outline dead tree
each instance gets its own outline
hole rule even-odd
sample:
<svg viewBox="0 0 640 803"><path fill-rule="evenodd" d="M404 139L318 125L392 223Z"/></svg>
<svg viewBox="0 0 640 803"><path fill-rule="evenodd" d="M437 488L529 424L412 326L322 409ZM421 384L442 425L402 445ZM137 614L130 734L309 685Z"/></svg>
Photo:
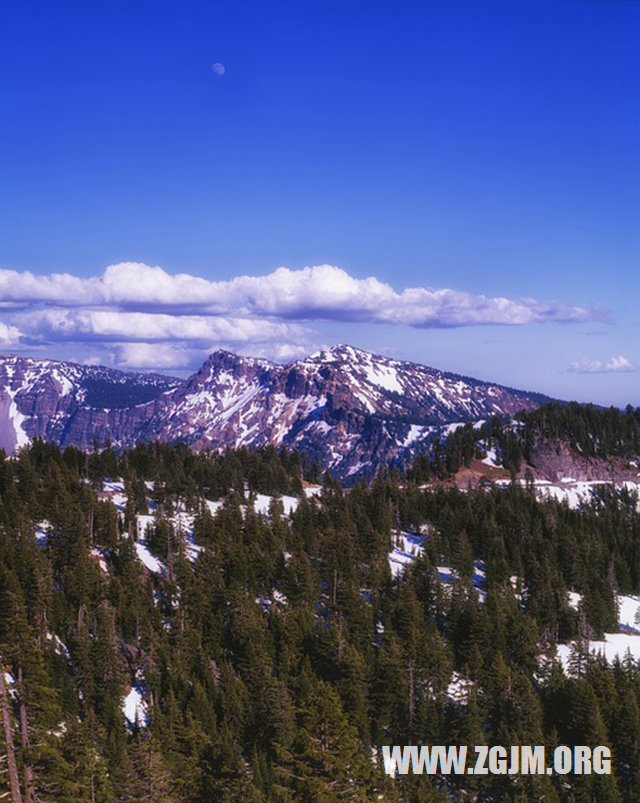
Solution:
<svg viewBox="0 0 640 803"><path fill-rule="evenodd" d="M12 727L9 704L5 681L4 668L0 663L0 706L2 718L5 741L7 766L12 803L23 803L21 794L13 740Z"/></svg>

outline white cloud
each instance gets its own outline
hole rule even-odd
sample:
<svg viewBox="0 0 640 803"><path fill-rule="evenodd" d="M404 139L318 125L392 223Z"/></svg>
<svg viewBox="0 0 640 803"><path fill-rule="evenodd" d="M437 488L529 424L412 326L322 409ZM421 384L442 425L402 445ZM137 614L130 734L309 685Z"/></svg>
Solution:
<svg viewBox="0 0 640 803"><path fill-rule="evenodd" d="M567 370L572 373L589 374L620 372L625 373L636 371L636 368L625 356L619 355L612 357L605 361L590 360L584 359L571 363Z"/></svg>
<svg viewBox="0 0 640 803"><path fill-rule="evenodd" d="M201 351L186 348L183 344L161 343L125 343L115 346L114 362L119 368L128 369L138 369L143 370L147 369L162 370L187 368L202 361L206 354Z"/></svg>
<svg viewBox="0 0 640 803"><path fill-rule="evenodd" d="M602 312L564 303L477 295L446 288L417 287L397 289L373 276L360 279L333 265L318 265L295 270L283 267L263 276L245 275L218 282L186 273L171 274L160 267L126 261L106 268L101 275L82 277L63 272L39 276L27 271L0 270L0 346L7 348L19 343L25 348L54 343L79 345L109 352L104 359L128 367L180 368L195 365L206 352L221 347L287 361L304 356L317 336L303 325L310 321L380 323L426 328L486 325L520 325L550 321L575 322L603 319Z"/></svg>
<svg viewBox="0 0 640 803"><path fill-rule="evenodd" d="M29 307L38 304L72 307L93 306L205 315L234 314L253 314L300 320L327 319L332 320L389 323L422 327L450 327L493 324L518 325L548 321L578 322L603 318L602 312L559 302L541 302L531 298L513 299L475 295L447 288L435 289L424 287L408 288L400 291L374 277L358 279L337 266L323 265L294 270L282 267L264 276L240 276L227 281L216 282L188 274L169 274L161 268L137 263L122 263L108 267L101 276L81 278L66 274L36 276L28 272L0 270L0 301Z"/></svg>
<svg viewBox="0 0 640 803"><path fill-rule="evenodd" d="M309 344L297 345L293 343L275 343L256 347L250 346L244 346L237 349L237 353L249 356L262 358L277 362L288 362L303 358L309 355L310 351L314 350Z"/></svg>
<svg viewBox="0 0 640 803"><path fill-rule="evenodd" d="M18 344L21 335L20 331L16 326L8 325L0 321L0 347L5 348L9 348Z"/></svg>
<svg viewBox="0 0 640 803"><path fill-rule="evenodd" d="M294 323L269 320L259 316L241 317L171 315L166 313L134 312L109 309L73 309L49 308L18 313L16 317L32 342L90 345L109 349L113 355L109 362L124 368L164 370L196 367L213 350L222 347L255 355L263 354L277 360L284 360L307 353L306 343L310 334L306 328Z"/></svg>
<svg viewBox="0 0 640 803"><path fill-rule="evenodd" d="M91 354L82 359L82 364L90 366L98 366L102 364L102 359L99 355Z"/></svg>
<svg viewBox="0 0 640 803"><path fill-rule="evenodd" d="M57 302L64 304L80 305L84 303L90 303L95 297L95 288L99 280L95 278L86 279L67 274L56 273L44 276L35 275L28 271L21 272L3 269L0 273L0 300L6 308L12 303L21 305L39 302Z"/></svg>
<svg viewBox="0 0 640 803"><path fill-rule="evenodd" d="M596 311L564 304L539 302L533 299L512 300L504 298L470 294L450 289L408 288L400 292L374 277L356 279L337 266L323 265L293 271L283 267L264 277L239 277L233 280L233 291L248 301L251 307L263 313L298 319L323 319L400 324L421 327L449 327L494 324L515 325L550 320L571 322L588 320L600 316Z"/></svg>
<svg viewBox="0 0 640 803"><path fill-rule="evenodd" d="M178 341L197 343L204 346L214 342L237 343L283 341L300 341L306 337L306 329L296 324L273 321L258 317L230 318L219 316L172 315L165 313L131 312L108 309L102 310L91 309L75 310L54 308L21 313L17 317L22 327L33 337L38 337L51 341L129 341L133 342Z"/></svg>

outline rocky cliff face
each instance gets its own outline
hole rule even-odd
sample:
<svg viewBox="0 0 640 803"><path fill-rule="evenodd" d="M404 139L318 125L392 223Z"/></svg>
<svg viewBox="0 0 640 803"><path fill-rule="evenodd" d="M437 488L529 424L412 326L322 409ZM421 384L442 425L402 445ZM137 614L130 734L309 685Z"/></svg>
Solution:
<svg viewBox="0 0 640 803"><path fill-rule="evenodd" d="M135 405L143 405L180 384L180 380L159 375L127 373L106 368L13 356L0 357L0 447L11 453L37 436L63 445L72 444L86 448L92 445L95 432L111 416L129 418Z"/></svg>
<svg viewBox="0 0 640 803"><path fill-rule="evenodd" d="M574 480L590 482L610 482L616 484L627 481L637 483L640 476L640 472L637 461L620 457L602 458L586 456L565 442L555 439L539 440L532 448L529 463L535 477L556 483Z"/></svg>
<svg viewBox="0 0 640 803"><path fill-rule="evenodd" d="M349 346L338 346L284 366L264 360L242 357L223 351L213 352L198 372L185 381L154 375L130 374L113 370L11 356L0 358L0 445L10 452L37 436L65 445L90 448L94 441L126 447L140 440L186 441L196 449L270 445L298 448L344 479L372 472L379 463L408 460L450 425L534 408L547 401L545 397L443 372L421 365L384 358Z"/></svg>

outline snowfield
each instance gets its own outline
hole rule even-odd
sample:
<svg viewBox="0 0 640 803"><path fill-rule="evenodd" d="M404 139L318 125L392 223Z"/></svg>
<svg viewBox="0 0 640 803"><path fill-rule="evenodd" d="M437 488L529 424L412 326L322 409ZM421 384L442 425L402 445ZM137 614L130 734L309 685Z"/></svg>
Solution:
<svg viewBox="0 0 640 803"><path fill-rule="evenodd" d="M605 633L604 641L588 641L589 652L594 655L602 654L610 663L618 659L622 662L629 653L635 662L640 659L640 635L632 635L624 633ZM570 657L574 644L559 644L557 648L557 656L565 671L568 671Z"/></svg>
<svg viewBox="0 0 640 803"><path fill-rule="evenodd" d="M540 502L553 499L561 503L566 502L571 509L579 509L581 505L589 503L595 490L600 487L610 487L612 483L602 480L576 480L570 477L562 477L560 481L555 483L545 480L536 479L533 484L536 497ZM616 488L625 490L638 495L637 509L640 513L640 483L626 480L616 484ZM507 486L511 484L511 480L505 479L495 480L495 486ZM518 484L525 488L527 482L523 479L518 479ZM491 465L488 455L482 462Z"/></svg>
<svg viewBox="0 0 640 803"><path fill-rule="evenodd" d="M626 632L614 633L604 633L604 640L592 640L588 642L588 649L591 654L596 655L601 654L611 663L617 659L624 660L627 655L631 655L634 661L640 660L640 595L619 595L617 599L619 614L620 629ZM566 644L558 644L557 649L557 658L567 672L574 642ZM569 592L569 606L577 610L583 597L576 592Z"/></svg>

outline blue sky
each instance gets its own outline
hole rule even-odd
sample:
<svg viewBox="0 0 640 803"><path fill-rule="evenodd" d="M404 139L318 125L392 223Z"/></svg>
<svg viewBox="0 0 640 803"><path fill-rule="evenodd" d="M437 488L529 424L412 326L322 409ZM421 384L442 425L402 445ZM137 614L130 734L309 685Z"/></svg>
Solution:
<svg viewBox="0 0 640 803"><path fill-rule="evenodd" d="M637 102L640 73L640 1L584 0L465 2L242 2L15 3L5 9L0 37L0 349L185 374L216 346L287 360L336 341L564 398L639 405L640 328L638 323L640 230L640 108Z"/></svg>

